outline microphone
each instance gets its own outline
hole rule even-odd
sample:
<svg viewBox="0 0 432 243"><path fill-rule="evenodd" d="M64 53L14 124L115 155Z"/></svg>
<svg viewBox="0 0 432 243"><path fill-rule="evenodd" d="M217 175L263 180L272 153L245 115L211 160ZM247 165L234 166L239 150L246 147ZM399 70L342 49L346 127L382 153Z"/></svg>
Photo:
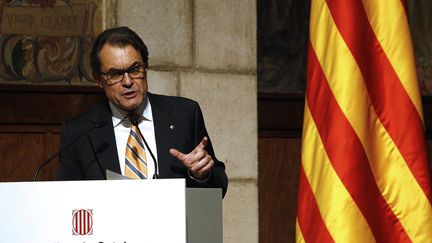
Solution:
<svg viewBox="0 0 432 243"><path fill-rule="evenodd" d="M158 179L159 178L158 171L158 167L157 162L154 155L139 128L138 124L141 119L141 116L137 113L131 113L126 117L128 117L132 125L136 126L139 133L145 144L145 145L150 153L154 163L155 170L152 178L154 179Z"/></svg>
<svg viewBox="0 0 432 243"><path fill-rule="evenodd" d="M105 126L107 123L107 121L103 121L98 123L94 123L93 126L88 129L84 132L78 136L68 144L42 163L37 169L34 174L33 177L32 181L36 181L39 174L42 169L61 153L68 149L70 147L79 139L86 135L91 131L96 128L100 128ZM91 142L90 141L91 149L96 156L96 152ZM103 174L103 172L102 167L96 157L97 162Z"/></svg>

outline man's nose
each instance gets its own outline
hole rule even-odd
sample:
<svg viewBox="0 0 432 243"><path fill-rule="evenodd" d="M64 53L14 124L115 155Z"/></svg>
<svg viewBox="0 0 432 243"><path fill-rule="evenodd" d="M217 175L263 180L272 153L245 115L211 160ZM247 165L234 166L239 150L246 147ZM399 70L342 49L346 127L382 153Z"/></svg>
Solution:
<svg viewBox="0 0 432 243"><path fill-rule="evenodd" d="M128 72L125 72L123 78L122 82L123 86L128 87L129 87L133 84L133 80L130 76Z"/></svg>

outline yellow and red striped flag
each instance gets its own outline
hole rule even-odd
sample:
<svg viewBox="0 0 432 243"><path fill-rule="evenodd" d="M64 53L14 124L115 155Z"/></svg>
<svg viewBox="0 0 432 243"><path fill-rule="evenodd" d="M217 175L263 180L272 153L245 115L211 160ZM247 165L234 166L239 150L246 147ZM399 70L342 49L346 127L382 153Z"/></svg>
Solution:
<svg viewBox="0 0 432 243"><path fill-rule="evenodd" d="M432 203L431 185L424 132L421 98L418 86L406 10L403 0L311 0L310 37L308 59L308 70L302 146L302 161L300 172L296 237L297 242L362 242L432 242Z"/></svg>

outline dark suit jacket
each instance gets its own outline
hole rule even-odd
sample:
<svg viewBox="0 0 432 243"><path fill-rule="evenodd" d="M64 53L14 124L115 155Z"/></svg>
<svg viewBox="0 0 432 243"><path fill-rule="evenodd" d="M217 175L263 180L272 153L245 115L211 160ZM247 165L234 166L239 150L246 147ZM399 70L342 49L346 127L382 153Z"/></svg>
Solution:
<svg viewBox="0 0 432 243"><path fill-rule="evenodd" d="M160 178L185 178L187 187L203 187L222 188L225 196L228 182L224 164L216 159L210 139L206 149L215 161L215 165L207 182L199 183L189 177L186 169L181 162L169 154L169 148L175 148L184 153L189 153L198 145L204 136L208 137L201 110L197 102L184 98L158 95L147 93L152 107ZM111 112L108 101L66 122L62 129L61 141L62 147L66 151L60 154L60 164L58 174L58 180L81 180L104 179L106 169L116 172L121 173L117 152ZM65 147L72 143L70 147Z"/></svg>

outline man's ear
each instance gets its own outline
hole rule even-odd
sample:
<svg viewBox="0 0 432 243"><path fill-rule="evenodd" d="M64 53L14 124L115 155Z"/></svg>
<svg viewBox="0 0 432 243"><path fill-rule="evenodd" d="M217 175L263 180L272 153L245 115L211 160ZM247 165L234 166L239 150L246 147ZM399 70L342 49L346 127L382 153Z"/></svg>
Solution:
<svg viewBox="0 0 432 243"><path fill-rule="evenodd" d="M98 85L99 87L103 88L103 87L100 75L96 72L94 71L92 71L92 75L94 79Z"/></svg>

